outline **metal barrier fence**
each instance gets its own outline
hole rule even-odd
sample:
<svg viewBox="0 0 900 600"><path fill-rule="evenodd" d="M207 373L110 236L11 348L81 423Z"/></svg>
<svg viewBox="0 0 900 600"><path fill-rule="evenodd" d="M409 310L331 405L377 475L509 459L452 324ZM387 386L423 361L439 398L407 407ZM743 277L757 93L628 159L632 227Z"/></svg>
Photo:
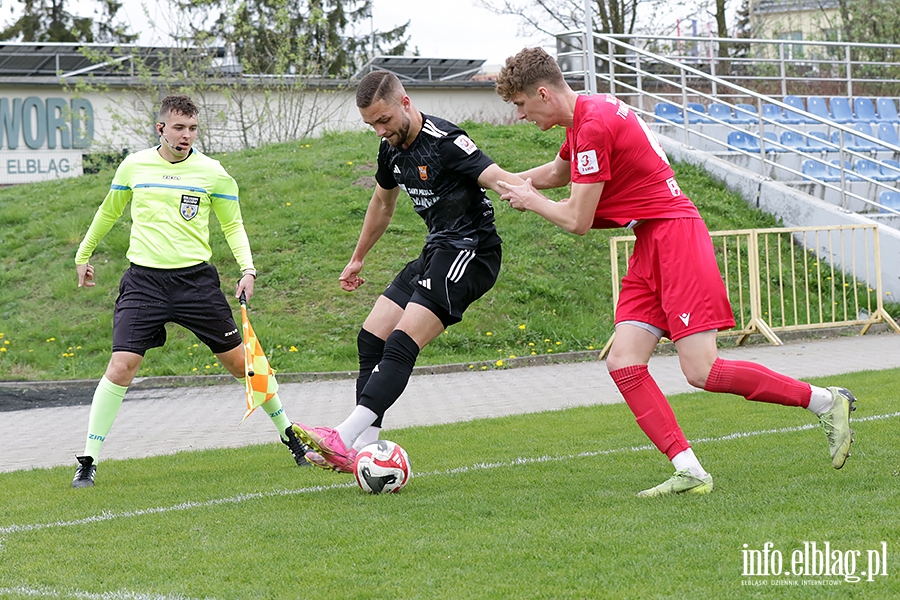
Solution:
<svg viewBox="0 0 900 600"><path fill-rule="evenodd" d="M874 323L886 323L900 334L900 327L884 309L878 228L874 225L841 225L836 226L779 228L710 232L719 266L736 322L735 328L719 333L720 337L737 335L737 344L743 344L752 334L761 334L774 345L783 345L776 332L784 332L854 326L861 326L860 336L865 334ZM611 273L614 305L618 303L621 279L627 271L628 262L636 238L632 236L610 237ZM602 350L600 357L605 357L615 337L613 333Z"/></svg>

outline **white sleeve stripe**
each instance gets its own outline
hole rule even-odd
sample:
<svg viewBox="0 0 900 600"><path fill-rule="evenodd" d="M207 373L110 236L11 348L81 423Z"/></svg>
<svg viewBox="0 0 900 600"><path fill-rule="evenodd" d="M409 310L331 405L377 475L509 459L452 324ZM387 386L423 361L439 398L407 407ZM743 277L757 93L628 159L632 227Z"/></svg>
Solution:
<svg viewBox="0 0 900 600"><path fill-rule="evenodd" d="M430 120L426 119L423 125L423 131L434 137L442 137L447 135L447 133L437 128Z"/></svg>

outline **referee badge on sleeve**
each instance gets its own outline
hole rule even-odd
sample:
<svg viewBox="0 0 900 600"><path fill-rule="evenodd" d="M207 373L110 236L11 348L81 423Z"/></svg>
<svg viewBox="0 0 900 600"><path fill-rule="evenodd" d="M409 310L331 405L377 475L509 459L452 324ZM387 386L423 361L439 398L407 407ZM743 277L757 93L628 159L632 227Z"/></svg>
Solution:
<svg viewBox="0 0 900 600"><path fill-rule="evenodd" d="M187 221L189 221L197 215L199 211L200 197L188 195L184 194L181 198L180 211L181 216Z"/></svg>

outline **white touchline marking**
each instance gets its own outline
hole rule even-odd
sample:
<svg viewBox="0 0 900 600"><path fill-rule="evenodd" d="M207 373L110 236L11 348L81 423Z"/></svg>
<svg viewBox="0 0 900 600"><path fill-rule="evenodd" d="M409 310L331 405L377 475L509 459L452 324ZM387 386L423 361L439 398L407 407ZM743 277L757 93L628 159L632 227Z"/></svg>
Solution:
<svg viewBox="0 0 900 600"><path fill-rule="evenodd" d="M232 497L209 500L201 502L189 501L166 507L157 507L116 513L105 511L100 514L76 520L20 525L11 525L0 527L0 536L24 532L63 527L74 526L140 516L209 507L219 505L240 503L248 500L320 492L343 488L350 488L356 485L355 481L351 481L324 486L314 486L291 490L279 490L242 494ZM511 460L476 464L439 471L416 473L417 477L448 475L527 464L553 462L656 449L653 445L648 444L637 446L629 446L605 450L583 452L561 456L520 457ZM690 440L692 444L721 442L756 436L797 432L819 428L819 424L806 424L800 426L732 433L727 435ZM900 417L900 411L888 414L876 415L853 419L852 423L874 421ZM5 538L0 537L0 550Z"/></svg>
<svg viewBox="0 0 900 600"><path fill-rule="evenodd" d="M23 525L15 525L0 527L0 534L6 534L60 527L65 527L105 521L121 518L125 518L214 506L218 505L238 503L261 498L292 495L317 492L333 489L355 486L355 482L346 482L327 486L316 486L291 490L277 490L266 492L248 493L226 498L215 499L201 502L189 501L166 507L157 507L117 513L105 511L98 515L70 521L59 521L50 523Z"/></svg>
<svg viewBox="0 0 900 600"><path fill-rule="evenodd" d="M75 598L79 600L192 600L191 598L178 594L173 595L163 594L149 594L126 591L95 593L73 590L58 590L42 586L38 587L19 586L12 588L0 588L0 596L10 595L27 596L39 598ZM215 600L208 597L203 600Z"/></svg>

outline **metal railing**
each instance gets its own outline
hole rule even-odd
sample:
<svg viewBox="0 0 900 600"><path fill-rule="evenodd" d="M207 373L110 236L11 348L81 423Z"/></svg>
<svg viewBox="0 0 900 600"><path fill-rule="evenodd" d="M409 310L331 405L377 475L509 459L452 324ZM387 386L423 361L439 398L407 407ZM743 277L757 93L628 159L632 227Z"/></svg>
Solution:
<svg viewBox="0 0 900 600"><path fill-rule="evenodd" d="M879 234L877 225L843 225L839 226L778 228L710 232L720 270L736 323L735 328L719 333L720 337L737 337L737 344L743 344L752 334L762 334L772 345L783 345L777 332L785 332L859 326L861 336L874 324L886 323L900 334L900 327L884 309ZM618 303L622 276L627 273L627 266L636 238L632 236L610 237L611 274L614 305ZM607 342L600 356L606 356L614 338L614 333Z"/></svg>
<svg viewBox="0 0 900 600"><path fill-rule="evenodd" d="M586 48L590 45L583 31L560 33L561 49L558 59L568 80L583 79L586 91L597 92L599 86L628 104L649 122L656 120L654 108L658 102L678 106L684 119L679 128L685 144L691 146L692 138L722 151L735 152L756 160L760 175L770 179L770 172L781 172L793 182L812 181L839 197L838 205L846 209L859 203L873 211L900 216L900 211L851 190L848 181L861 181L871 184L876 192L895 189L893 184L855 173L845 166L852 160L872 160L880 170L893 168L869 152L850 148L849 140L863 140L900 155L900 147L854 129L851 124L841 124L797 108L774 97L743 86L715 74L715 65L723 59L708 58L708 63L695 62L696 66L658 54L624 41L623 37L594 33L592 45L603 54L595 54L593 62L587 60ZM738 103L755 105L757 131L753 132L759 143L759 152L750 152L729 146L726 139L697 127L702 116L689 107L690 102L726 104L734 112ZM837 141L824 140L820 142L831 149L837 158L824 157L818 152L805 152L766 138L766 131L790 131L806 137L806 129L765 116L763 108L767 104L776 106L779 111L789 111L829 131L840 131ZM802 161L811 161L839 173L839 181L826 181L802 172ZM773 148L799 157L801 168L797 169L777 162L771 155ZM747 131L747 126L728 122L713 116L703 115L705 119L723 127L725 131ZM694 39L709 42L744 43L748 40L714 38L652 38L657 41ZM853 69L849 68L841 81L851 93ZM596 76L591 78L585 64L594 64ZM783 73L779 78L783 92L789 91ZM850 47L845 44L823 43L827 46ZM714 73L699 70L706 63ZM900 63L888 63L885 68L900 67ZM767 42L779 46L787 45L785 41ZM630 36L636 39L648 41L638 36Z"/></svg>
<svg viewBox="0 0 900 600"><path fill-rule="evenodd" d="M900 44L874 44L825 41L740 38L723 38L711 36L692 36L608 35L595 33L593 42L598 49L604 46L596 40L612 38L640 49L650 55L691 66L707 74L766 95L783 98L788 95L844 96L850 98L855 95L900 96ZM584 32L576 30L557 34L557 49L564 62L568 57L571 71L587 71L582 63L586 46ZM647 70L655 72L675 87L680 85L680 72L671 69L663 62L645 61ZM596 74L605 72L605 58L599 55L595 65ZM634 58L621 51L616 59L626 61ZM724 48L726 56L719 56Z"/></svg>

